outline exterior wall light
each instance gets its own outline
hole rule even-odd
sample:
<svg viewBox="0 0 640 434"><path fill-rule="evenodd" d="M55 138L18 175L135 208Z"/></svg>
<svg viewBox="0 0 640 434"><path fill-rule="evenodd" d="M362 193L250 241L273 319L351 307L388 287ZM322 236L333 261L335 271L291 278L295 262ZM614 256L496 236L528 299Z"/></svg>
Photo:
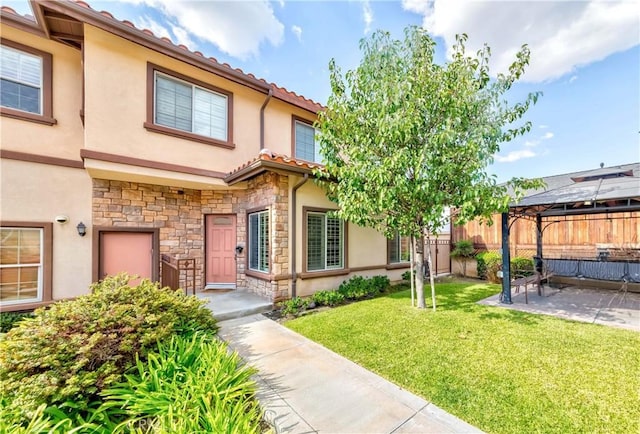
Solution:
<svg viewBox="0 0 640 434"><path fill-rule="evenodd" d="M83 238L86 234L86 226L82 223L84 222L80 222L77 226L77 230L79 235Z"/></svg>

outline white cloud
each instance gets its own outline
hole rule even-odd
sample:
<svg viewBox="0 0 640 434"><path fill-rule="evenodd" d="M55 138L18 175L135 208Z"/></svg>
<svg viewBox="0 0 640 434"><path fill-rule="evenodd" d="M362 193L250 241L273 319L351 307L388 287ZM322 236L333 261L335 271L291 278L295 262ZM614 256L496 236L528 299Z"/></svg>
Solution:
<svg viewBox="0 0 640 434"><path fill-rule="evenodd" d="M523 149L525 150L511 151L505 156L496 155L495 159L497 162L504 163L514 162L521 159L534 157L536 154L532 151L528 149Z"/></svg>
<svg viewBox="0 0 640 434"><path fill-rule="evenodd" d="M291 30L294 34L298 40L300 43L302 39L302 29L301 27L296 25L292 25Z"/></svg>
<svg viewBox="0 0 640 434"><path fill-rule="evenodd" d="M192 50L195 50L196 46L195 42L190 38L188 31L183 28L178 26L171 25L172 32L175 36L175 42L179 44L183 44L184 45Z"/></svg>
<svg viewBox="0 0 640 434"><path fill-rule="evenodd" d="M548 125L542 124L537 127L541 129L545 129L549 128Z"/></svg>
<svg viewBox="0 0 640 434"><path fill-rule="evenodd" d="M279 4L281 8L284 8L285 6L285 1L283 0L279 0Z"/></svg>
<svg viewBox="0 0 640 434"><path fill-rule="evenodd" d="M546 132L541 138L541 140L548 140L554 137L554 133L552 132Z"/></svg>
<svg viewBox="0 0 640 434"><path fill-rule="evenodd" d="M172 40L169 30L151 18L147 16L143 16L133 20L134 25L141 29L147 29L153 32L155 36L162 38L162 37L166 37Z"/></svg>
<svg viewBox="0 0 640 434"><path fill-rule="evenodd" d="M269 43L274 46L280 45L284 39L284 26L275 15L272 6L267 0L245 1L199 1L177 0L124 0L139 2L158 9L168 21L173 23L176 39L193 43L191 36L214 44L222 51L234 57L244 60L258 55L261 43Z"/></svg>
<svg viewBox="0 0 640 434"><path fill-rule="evenodd" d="M578 76L576 75L572 75L574 76L571 76L568 82L569 82L569 84L573 83L574 81L578 79Z"/></svg>
<svg viewBox="0 0 640 434"><path fill-rule="evenodd" d="M362 2L363 12L363 18L365 25L364 33L367 34L370 32L371 28L371 24L373 23L374 19L373 13L369 0L366 0Z"/></svg>
<svg viewBox="0 0 640 434"><path fill-rule="evenodd" d="M628 49L640 43L640 24L637 1L599 1L595 0L571 2L565 1L517 1L511 2L460 0L403 0L404 9L423 15L423 26L434 35L443 37L448 47L453 45L456 34L465 33L469 35L467 46L469 52L476 52L486 42L492 49L492 73L505 72L521 45L527 43L531 50L531 61L523 80L531 82L537 82L556 79L584 65L601 60L613 53Z"/></svg>

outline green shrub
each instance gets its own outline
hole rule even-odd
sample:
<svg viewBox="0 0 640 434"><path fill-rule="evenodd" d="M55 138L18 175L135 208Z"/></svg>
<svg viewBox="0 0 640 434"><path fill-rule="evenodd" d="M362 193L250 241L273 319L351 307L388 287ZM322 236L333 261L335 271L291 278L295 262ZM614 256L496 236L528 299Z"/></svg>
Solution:
<svg viewBox="0 0 640 434"><path fill-rule="evenodd" d="M497 277L497 273L502 267L502 258L500 254L495 252L482 252L476 256L478 267L478 276L494 283L499 283L501 280ZM532 258L520 257L515 257L511 259L510 268L512 274L525 275L525 276L533 274L534 266Z"/></svg>
<svg viewBox="0 0 640 434"><path fill-rule="evenodd" d="M297 315L300 311L308 309L309 303L309 299L304 299L300 297L294 297L284 301L280 303L281 309L281 313L286 316L287 315Z"/></svg>
<svg viewBox="0 0 640 434"><path fill-rule="evenodd" d="M515 257L511 259L511 270L512 274L515 274L527 276L533 275L534 271L534 264L532 258L522 257Z"/></svg>
<svg viewBox="0 0 640 434"><path fill-rule="evenodd" d="M497 272L501 269L502 263L502 259L500 254L496 252L482 252L476 256L477 263L478 275L481 278L486 279L494 283L498 283L501 281L497 276Z"/></svg>
<svg viewBox="0 0 640 434"><path fill-rule="evenodd" d="M343 303L345 299L343 294L337 291L333 290L327 290L323 291L319 291L313 294L312 299L315 304L322 306L335 306Z"/></svg>
<svg viewBox="0 0 640 434"><path fill-rule="evenodd" d="M130 432L135 428L162 433L194 433L198 432L221 433L225 432L260 433L261 411L255 396L256 386L251 377L256 371L244 365L236 353L228 353L226 345L204 334L197 333L190 337L173 336L169 341L159 344L157 352L149 353L146 361L137 360L134 371L126 376L126 382L106 389L102 393L105 403L100 410L108 414L108 420L121 422L111 432Z"/></svg>
<svg viewBox="0 0 640 434"><path fill-rule="evenodd" d="M155 348L157 344L175 334L187 336L197 331L216 332L216 323L209 310L203 307L204 302L160 287L145 279L136 287L128 287L129 275L119 275L92 286L93 293L73 300L55 303L45 309L37 309L34 317L25 319L7 333L0 343L0 389L6 399L2 404L22 412L25 419L29 419L42 403L54 406L70 401L81 410L94 400L100 391L122 380L123 373L135 363L136 355L144 360L148 351Z"/></svg>
<svg viewBox="0 0 640 434"><path fill-rule="evenodd" d="M356 300L367 296L371 296L378 292L377 288L374 288L370 279L366 279L361 276L353 276L352 278L341 283L337 290L340 293L348 300Z"/></svg>
<svg viewBox="0 0 640 434"><path fill-rule="evenodd" d="M403 281L405 281L410 282L411 278L411 271L406 271L402 273L401 277Z"/></svg>
<svg viewBox="0 0 640 434"><path fill-rule="evenodd" d="M473 242L469 240L460 240L455 243L454 248L449 255L453 258L461 265L463 276L466 277L466 272L467 260L473 257L475 252L474 249Z"/></svg>
<svg viewBox="0 0 640 434"><path fill-rule="evenodd" d="M235 432L249 433L260 432L261 411L255 398L255 384L250 377L255 371L242 365L237 353L229 353L225 344L204 333L197 332L189 337L176 335L159 344L157 349L148 353L145 362L137 356L135 365L125 376L125 381L104 389L99 400L92 403L91 408L82 414L74 403L68 402L59 407L48 407L41 405L28 423L21 424L17 412L10 413L0 408L0 432L14 434L88 432L96 434L127 433L153 433L230 432L224 427L234 427Z"/></svg>
<svg viewBox="0 0 640 434"><path fill-rule="evenodd" d="M0 313L0 333L7 333L11 329L24 318L28 318L33 317L33 312L7 312L5 313Z"/></svg>
<svg viewBox="0 0 640 434"><path fill-rule="evenodd" d="M390 279L386 276L381 275L377 275L370 278L371 282L371 284L373 287L378 289L378 292L383 292L390 287Z"/></svg>

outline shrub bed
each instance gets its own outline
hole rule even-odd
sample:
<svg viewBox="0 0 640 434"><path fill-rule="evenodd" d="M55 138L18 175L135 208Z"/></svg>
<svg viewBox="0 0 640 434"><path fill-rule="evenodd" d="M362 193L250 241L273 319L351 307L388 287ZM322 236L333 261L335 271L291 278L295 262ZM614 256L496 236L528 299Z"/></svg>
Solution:
<svg viewBox="0 0 640 434"><path fill-rule="evenodd" d="M33 317L33 312L7 312L3 313L0 313L0 333L6 333L15 326L23 319Z"/></svg>
<svg viewBox="0 0 640 434"><path fill-rule="evenodd" d="M327 306L331 307L350 302L373 297L388 290L390 286L390 281L388 277L384 276L375 276L368 278L360 276L355 276L350 279L345 281L335 290L318 291L308 298L295 297L280 303L280 313L284 316L295 316L307 310L322 306Z"/></svg>
<svg viewBox="0 0 640 434"><path fill-rule="evenodd" d="M134 287L128 286L129 276L120 275L92 285L92 294L53 304L47 308L37 310L32 318L24 318L0 340L0 388L3 392L0 404L6 417L9 413L24 423L38 416L41 406L62 408L72 406L78 412L88 411L91 403L98 399L100 392L123 380L123 374L139 360L145 361L149 352L156 349L158 344L174 336L189 336L198 331L214 334L216 330L216 321L200 300L164 289L146 280Z"/></svg>

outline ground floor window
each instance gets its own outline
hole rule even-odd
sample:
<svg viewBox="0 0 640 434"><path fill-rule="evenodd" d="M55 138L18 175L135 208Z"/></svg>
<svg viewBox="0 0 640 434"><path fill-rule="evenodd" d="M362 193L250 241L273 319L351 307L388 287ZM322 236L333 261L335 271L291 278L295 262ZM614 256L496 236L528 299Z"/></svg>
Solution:
<svg viewBox="0 0 640 434"><path fill-rule="evenodd" d="M47 301L51 298L50 278L51 242L51 224L27 226L20 224L4 224L0 228L0 304L7 305Z"/></svg>
<svg viewBox="0 0 640 434"><path fill-rule="evenodd" d="M269 272L269 215L268 211L262 211L249 214L249 224L248 253L249 259L249 269L262 272Z"/></svg>
<svg viewBox="0 0 640 434"><path fill-rule="evenodd" d="M408 262L410 261L410 238L406 236L400 236L397 232L393 239L388 240L388 263L390 264Z"/></svg>
<svg viewBox="0 0 640 434"><path fill-rule="evenodd" d="M344 224L339 218L331 217L325 212L308 211L306 215L306 229L307 237L306 241L307 267L307 271L313 271L337 269L344 268Z"/></svg>

